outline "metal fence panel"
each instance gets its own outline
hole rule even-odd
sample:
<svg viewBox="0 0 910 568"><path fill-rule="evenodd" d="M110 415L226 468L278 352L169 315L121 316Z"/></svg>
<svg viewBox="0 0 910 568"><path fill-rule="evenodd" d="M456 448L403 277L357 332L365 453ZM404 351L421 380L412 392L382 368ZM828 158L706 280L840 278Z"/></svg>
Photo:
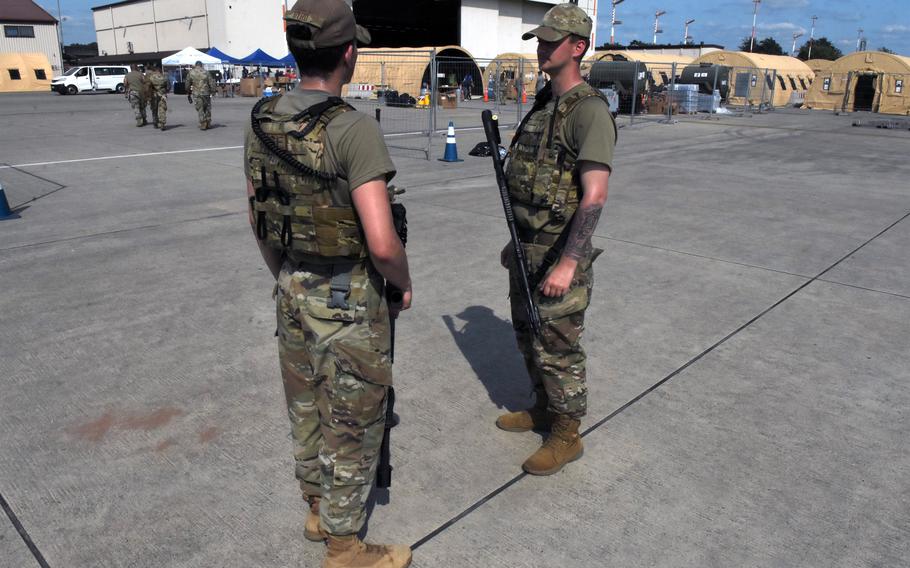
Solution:
<svg viewBox="0 0 910 568"><path fill-rule="evenodd" d="M377 117L384 133L397 141L389 143L390 147L423 152L428 159L435 127L431 93L435 84L435 52L423 50L390 50L364 52L360 54L351 82L343 87L342 96L358 110ZM405 141L414 141L409 146Z"/></svg>

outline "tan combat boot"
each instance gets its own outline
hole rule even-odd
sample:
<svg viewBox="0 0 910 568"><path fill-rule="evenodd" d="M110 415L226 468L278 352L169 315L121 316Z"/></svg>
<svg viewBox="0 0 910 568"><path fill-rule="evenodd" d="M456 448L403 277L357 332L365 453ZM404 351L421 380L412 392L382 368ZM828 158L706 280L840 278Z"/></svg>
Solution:
<svg viewBox="0 0 910 568"><path fill-rule="evenodd" d="M329 534L328 539L326 556L322 568L405 568L411 565L412 554L409 547L402 545L376 545L363 543L356 535L337 536Z"/></svg>
<svg viewBox="0 0 910 568"><path fill-rule="evenodd" d="M319 511L320 499L316 497L308 498L310 509L305 524L304 535L307 540L314 542L322 542L326 540L328 534L320 527L320 518Z"/></svg>
<svg viewBox="0 0 910 568"><path fill-rule="evenodd" d="M581 438L578 431L581 422L564 415L555 415L552 427L552 432L540 449L524 462L522 467L528 474L544 476L555 474L561 470L566 464L581 458L583 454L583 447Z"/></svg>
<svg viewBox="0 0 910 568"><path fill-rule="evenodd" d="M511 432L525 432L533 430L542 431L550 431L552 422L552 414L547 410L548 400L546 393L544 389L535 389L536 397L535 405L531 408L524 410L504 414L498 417L496 421L496 426L503 430Z"/></svg>

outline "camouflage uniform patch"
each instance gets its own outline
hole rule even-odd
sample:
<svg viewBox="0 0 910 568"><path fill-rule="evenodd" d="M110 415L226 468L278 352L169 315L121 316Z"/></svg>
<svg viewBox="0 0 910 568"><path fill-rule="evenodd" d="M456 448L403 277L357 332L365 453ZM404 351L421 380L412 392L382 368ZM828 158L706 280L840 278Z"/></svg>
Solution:
<svg viewBox="0 0 910 568"><path fill-rule="evenodd" d="M147 76L150 86L150 92L149 103L153 121L158 128L162 128L166 125L167 113L167 78L159 71L153 71Z"/></svg>
<svg viewBox="0 0 910 568"><path fill-rule="evenodd" d="M321 496L320 521L323 528L333 535L356 534L365 523L365 507L375 475L384 428L387 386L391 384L390 333L388 308L382 294L382 279L367 260L355 264L347 309L329 308L331 265L301 265L288 261L280 274L276 301L280 362L295 448L296 472L305 496Z"/></svg>
<svg viewBox="0 0 910 568"><path fill-rule="evenodd" d="M535 288L534 299L539 308L542 322L542 332L540 337L535 337L529 325L513 259L511 254L507 262L510 276L510 299L513 325L519 349L522 354L534 388L544 387L548 400L548 409L552 412L579 419L586 414L587 404L586 369L586 354L580 343L584 329L585 311L590 301L594 283L592 263L602 251L593 248L590 255L580 261L570 289L565 295L559 298L544 297ZM524 244L532 275L538 270L549 247L531 244Z"/></svg>
<svg viewBox="0 0 910 568"><path fill-rule="evenodd" d="M211 96L215 88L214 82L210 75L205 71L201 69L194 68L187 76L186 83L191 92L195 108L198 115L200 125L204 125L211 121Z"/></svg>
<svg viewBox="0 0 910 568"><path fill-rule="evenodd" d="M147 123L146 106L146 102L145 98L141 92L131 89L128 93L128 98L131 109L134 111L137 125L141 125Z"/></svg>

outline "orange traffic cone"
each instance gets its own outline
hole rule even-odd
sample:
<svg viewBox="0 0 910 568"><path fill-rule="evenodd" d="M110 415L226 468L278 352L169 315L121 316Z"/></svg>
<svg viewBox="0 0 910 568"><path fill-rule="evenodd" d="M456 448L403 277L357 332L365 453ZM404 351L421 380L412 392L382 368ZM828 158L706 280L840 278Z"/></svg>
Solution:
<svg viewBox="0 0 910 568"><path fill-rule="evenodd" d="M485 103L489 102L489 94L487 90L485 88L483 91L483 100Z"/></svg>
<svg viewBox="0 0 910 568"><path fill-rule="evenodd" d="M525 89L523 87L522 92L522 104L527 104L528 100L527 99L527 93Z"/></svg>

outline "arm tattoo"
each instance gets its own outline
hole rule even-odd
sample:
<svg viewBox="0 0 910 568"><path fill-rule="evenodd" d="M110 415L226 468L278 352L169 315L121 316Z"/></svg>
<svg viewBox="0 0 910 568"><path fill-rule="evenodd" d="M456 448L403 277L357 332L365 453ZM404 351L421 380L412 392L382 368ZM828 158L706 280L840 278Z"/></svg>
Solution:
<svg viewBox="0 0 910 568"><path fill-rule="evenodd" d="M583 207L578 209L574 217L570 230L567 243L563 254L568 257L577 260L583 258L591 246L590 241L602 212L603 207L594 205Z"/></svg>

